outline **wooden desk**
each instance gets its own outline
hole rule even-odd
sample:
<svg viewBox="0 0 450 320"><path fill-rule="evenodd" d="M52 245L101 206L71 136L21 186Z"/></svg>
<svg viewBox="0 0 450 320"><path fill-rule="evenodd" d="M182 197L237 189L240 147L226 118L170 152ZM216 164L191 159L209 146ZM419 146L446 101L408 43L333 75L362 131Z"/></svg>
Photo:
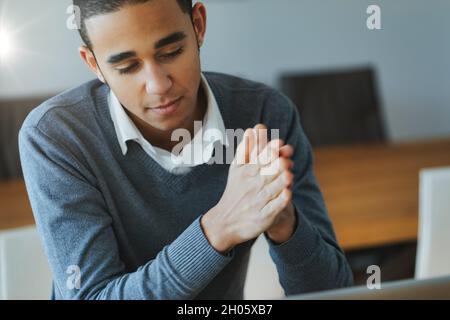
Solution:
<svg viewBox="0 0 450 320"><path fill-rule="evenodd" d="M368 247L413 240L417 239L418 223L419 170L428 167L450 166L450 139L385 145L335 147L315 148L315 172L324 195L330 216L333 222L340 245L346 250L356 248Z"/></svg>
<svg viewBox="0 0 450 320"><path fill-rule="evenodd" d="M24 183L21 179L16 181L8 182L0 182L0 230L21 227L34 224L34 220L29 202Z"/></svg>
<svg viewBox="0 0 450 320"><path fill-rule="evenodd" d="M450 139L388 145L356 146L315 148L315 172L324 195L330 216L333 222L339 242L345 250L413 240L417 238L418 218L418 186L419 170L426 167L441 166L450 166ZM0 184L0 230L34 224L33 219L23 180Z"/></svg>

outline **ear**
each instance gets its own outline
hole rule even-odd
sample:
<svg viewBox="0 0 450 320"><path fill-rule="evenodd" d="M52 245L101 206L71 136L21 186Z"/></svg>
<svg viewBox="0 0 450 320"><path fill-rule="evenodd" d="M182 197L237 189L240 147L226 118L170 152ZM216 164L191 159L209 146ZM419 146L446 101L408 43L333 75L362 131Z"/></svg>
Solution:
<svg viewBox="0 0 450 320"><path fill-rule="evenodd" d="M106 83L104 78L97 64L97 62L94 55L90 49L87 46L83 45L78 48L79 53L81 58L96 75L101 82Z"/></svg>
<svg viewBox="0 0 450 320"><path fill-rule="evenodd" d="M199 46L200 47L201 47L203 43L205 38L206 28L207 19L205 6L200 2L197 2L194 6L192 10L192 16L194 29L196 33Z"/></svg>

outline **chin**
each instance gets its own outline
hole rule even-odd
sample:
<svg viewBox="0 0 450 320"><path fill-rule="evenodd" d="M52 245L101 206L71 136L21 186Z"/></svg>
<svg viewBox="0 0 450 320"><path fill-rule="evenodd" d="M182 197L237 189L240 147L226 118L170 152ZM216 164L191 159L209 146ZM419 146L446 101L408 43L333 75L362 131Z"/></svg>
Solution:
<svg viewBox="0 0 450 320"><path fill-rule="evenodd" d="M158 130L167 132L172 131L181 127L182 127L182 121L178 119L171 119L164 121L158 121L154 119L151 119L153 120L146 123L150 124L153 127Z"/></svg>

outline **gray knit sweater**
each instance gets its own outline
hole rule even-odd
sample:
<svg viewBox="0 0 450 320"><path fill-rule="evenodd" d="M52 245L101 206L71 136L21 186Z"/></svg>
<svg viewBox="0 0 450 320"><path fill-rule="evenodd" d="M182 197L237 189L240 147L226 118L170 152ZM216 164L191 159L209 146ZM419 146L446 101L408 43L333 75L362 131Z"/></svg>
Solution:
<svg viewBox="0 0 450 320"><path fill-rule="evenodd" d="M108 87L95 79L77 88L65 92L47 101L32 111L24 123L19 136L20 153L25 180L35 219L53 274L53 298L61 299L242 299L250 250L254 240L239 245L226 255L219 254L208 242L199 223L200 217L217 204L225 189L229 167L227 164L204 164L183 175L175 175L163 170L136 142L128 141L128 153L124 156L120 149L107 104ZM218 73L204 73L216 98L227 129L246 129L262 122L270 129L279 129L281 138L294 147L294 170L293 201L298 220L296 231L290 240L279 245L269 242L271 256L276 265L281 283L287 295L350 285L352 281L351 271L337 242L313 173L311 148L301 128L298 114L292 102L283 95L265 85ZM228 148L236 148L238 141Z"/></svg>

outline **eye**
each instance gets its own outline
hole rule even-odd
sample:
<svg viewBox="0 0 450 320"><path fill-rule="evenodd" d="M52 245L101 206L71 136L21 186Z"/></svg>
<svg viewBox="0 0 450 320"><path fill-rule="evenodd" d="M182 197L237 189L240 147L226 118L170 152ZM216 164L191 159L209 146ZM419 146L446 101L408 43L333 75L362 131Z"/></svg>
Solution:
<svg viewBox="0 0 450 320"><path fill-rule="evenodd" d="M118 70L120 74L128 74L133 72L138 68L139 64L140 63L136 62L125 68L120 69L116 69Z"/></svg>
<svg viewBox="0 0 450 320"><path fill-rule="evenodd" d="M169 60L174 58L182 54L185 48L181 47L175 51L171 52L166 54L160 55L160 58L164 60Z"/></svg>

